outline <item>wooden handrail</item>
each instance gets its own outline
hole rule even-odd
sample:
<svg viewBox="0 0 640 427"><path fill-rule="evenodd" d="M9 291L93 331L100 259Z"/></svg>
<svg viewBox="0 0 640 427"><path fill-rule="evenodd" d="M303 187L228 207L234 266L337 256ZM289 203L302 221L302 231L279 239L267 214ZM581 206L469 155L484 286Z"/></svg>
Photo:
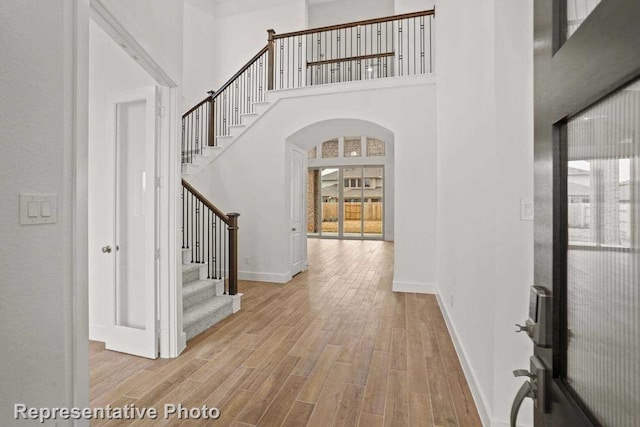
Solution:
<svg viewBox="0 0 640 427"><path fill-rule="evenodd" d="M201 202L208 208L214 212L225 224L230 225L230 221L229 217L214 205L205 197L190 184L186 180L182 179L182 185L190 192Z"/></svg>
<svg viewBox="0 0 640 427"><path fill-rule="evenodd" d="M212 99L211 96L209 96L197 104L189 110L182 115L182 118L185 118L194 111L200 107L207 102L208 102Z"/></svg>
<svg viewBox="0 0 640 427"><path fill-rule="evenodd" d="M262 55L268 50L268 46L265 46L253 57L237 72L219 89L214 94L209 96L201 101L182 115L183 119L204 104L214 99L228 87L245 71Z"/></svg>
<svg viewBox="0 0 640 427"><path fill-rule="evenodd" d="M279 34L274 34L273 39L279 39L322 32L349 28L357 26L388 22L404 19L408 19L423 16L435 15L435 9L422 11L396 15L386 17L370 19L335 25L320 27L304 30Z"/></svg>
<svg viewBox="0 0 640 427"><path fill-rule="evenodd" d="M221 88L216 91L212 98L214 99L233 83L239 76L243 73L268 50L268 46L265 46L253 57L237 72L224 84L223 84Z"/></svg>
<svg viewBox="0 0 640 427"><path fill-rule="evenodd" d="M386 53L364 55L348 57L344 58L339 58L326 60L311 62L307 62L307 67L314 66L344 62L363 60L369 59L389 57L394 56L396 52L384 52Z"/></svg>

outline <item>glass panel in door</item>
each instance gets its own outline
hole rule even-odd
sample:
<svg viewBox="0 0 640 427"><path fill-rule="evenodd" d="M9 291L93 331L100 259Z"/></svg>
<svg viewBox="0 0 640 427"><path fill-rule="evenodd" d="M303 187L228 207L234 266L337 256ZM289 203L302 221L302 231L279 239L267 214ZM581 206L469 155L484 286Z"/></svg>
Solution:
<svg viewBox="0 0 640 427"><path fill-rule="evenodd" d="M639 250L640 208L640 81L617 92L571 119L567 125L567 214L568 236L567 267L567 317L566 380L603 426L636 427L640 421L640 254Z"/></svg>
<svg viewBox="0 0 640 427"><path fill-rule="evenodd" d="M338 192L339 172L339 168L325 168L321 170L320 182L321 188L321 231L322 236L338 236L339 230L338 231L339 207L338 200L339 196Z"/></svg>
<svg viewBox="0 0 640 427"><path fill-rule="evenodd" d="M363 228L363 167L355 167L353 168L344 168L342 181L343 187L343 235L346 237L361 237Z"/></svg>
<svg viewBox="0 0 640 427"><path fill-rule="evenodd" d="M146 160L149 155L146 151L146 104L144 100L118 104L117 109L117 140L116 207L116 289L116 320L115 325L145 330L146 310L145 284L150 278L146 276L147 258L153 249L147 247L149 240L145 235L148 221L153 221L153 212L148 212L146 208L148 193L154 191L153 186L149 187L146 166Z"/></svg>
<svg viewBox="0 0 640 427"><path fill-rule="evenodd" d="M383 193L383 167L365 167L363 175L363 190L364 194L363 209L364 228L362 233L367 237L381 237L383 233Z"/></svg>

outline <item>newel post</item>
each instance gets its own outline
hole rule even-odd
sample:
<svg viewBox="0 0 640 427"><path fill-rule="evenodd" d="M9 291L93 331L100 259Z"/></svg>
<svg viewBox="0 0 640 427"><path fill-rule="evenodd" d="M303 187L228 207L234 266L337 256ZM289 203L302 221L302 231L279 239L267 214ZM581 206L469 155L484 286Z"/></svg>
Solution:
<svg viewBox="0 0 640 427"><path fill-rule="evenodd" d="M273 29L267 30L268 34L268 65L267 88L269 90L273 90L275 83L275 44L274 37L276 33Z"/></svg>
<svg viewBox="0 0 640 427"><path fill-rule="evenodd" d="M237 295L237 283L238 261L238 221L239 213L229 213L227 215L229 219L228 227L229 233L229 245L228 249L229 265L229 270L228 274L229 280L229 295Z"/></svg>
<svg viewBox="0 0 640 427"><path fill-rule="evenodd" d="M207 92L210 94L209 102L208 135L208 146L215 146L215 91L212 90Z"/></svg>

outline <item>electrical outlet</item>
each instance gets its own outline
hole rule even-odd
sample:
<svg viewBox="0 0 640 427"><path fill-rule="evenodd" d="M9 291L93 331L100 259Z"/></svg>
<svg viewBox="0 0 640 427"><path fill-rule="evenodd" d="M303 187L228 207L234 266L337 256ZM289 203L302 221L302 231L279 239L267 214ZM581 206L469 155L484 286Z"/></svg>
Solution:
<svg viewBox="0 0 640 427"><path fill-rule="evenodd" d="M246 256L244 260L245 262L245 264L249 265L250 263L250 257Z"/></svg>
<svg viewBox="0 0 640 427"><path fill-rule="evenodd" d="M450 295L450 306L453 307L454 305L454 297L451 293Z"/></svg>

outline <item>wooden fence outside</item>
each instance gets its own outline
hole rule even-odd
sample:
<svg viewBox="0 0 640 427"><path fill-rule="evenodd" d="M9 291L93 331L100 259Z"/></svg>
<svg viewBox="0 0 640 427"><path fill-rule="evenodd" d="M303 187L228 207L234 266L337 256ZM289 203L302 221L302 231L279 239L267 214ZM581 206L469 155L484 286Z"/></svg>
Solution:
<svg viewBox="0 0 640 427"><path fill-rule="evenodd" d="M383 210L383 206L382 202L368 202L362 203L352 202L344 203L344 220L360 220L364 214L364 221L378 221L382 220ZM322 202L322 221L337 221L338 217L338 202Z"/></svg>

